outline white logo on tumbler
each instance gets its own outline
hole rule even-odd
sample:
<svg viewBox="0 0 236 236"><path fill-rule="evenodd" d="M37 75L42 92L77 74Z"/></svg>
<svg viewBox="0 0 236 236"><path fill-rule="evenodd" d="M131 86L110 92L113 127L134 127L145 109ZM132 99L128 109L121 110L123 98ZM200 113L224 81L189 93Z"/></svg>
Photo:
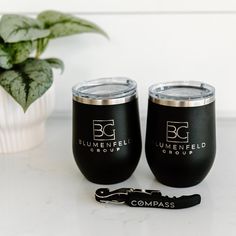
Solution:
<svg viewBox="0 0 236 236"><path fill-rule="evenodd" d="M188 143L189 141L189 132L187 132L187 130L189 127L189 126L188 122L181 122L171 121L167 121L166 135L167 141L167 142L178 143Z"/></svg>
<svg viewBox="0 0 236 236"><path fill-rule="evenodd" d="M114 120L93 120L93 139L99 141L115 140L115 133L114 124Z"/></svg>

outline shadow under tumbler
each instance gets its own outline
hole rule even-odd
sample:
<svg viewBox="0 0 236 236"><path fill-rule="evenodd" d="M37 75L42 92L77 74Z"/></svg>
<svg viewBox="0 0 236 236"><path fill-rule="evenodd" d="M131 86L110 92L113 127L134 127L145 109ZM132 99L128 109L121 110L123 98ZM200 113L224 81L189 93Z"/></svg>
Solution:
<svg viewBox="0 0 236 236"><path fill-rule="evenodd" d="M146 141L145 147L146 151L146 157L149 165L153 173L160 182L166 185L177 187L186 187L195 185L201 182L208 173L214 161L216 149L215 120L215 91L213 87L204 83L193 81L187 82L183 81L152 85L149 89L148 116L147 120Z"/></svg>
<svg viewBox="0 0 236 236"><path fill-rule="evenodd" d="M136 86L136 82L132 80L124 78L106 78L89 81L79 84L73 87L73 151L76 163L85 177L92 182L100 184L114 184L125 180L131 176L137 165L141 154L141 137Z"/></svg>

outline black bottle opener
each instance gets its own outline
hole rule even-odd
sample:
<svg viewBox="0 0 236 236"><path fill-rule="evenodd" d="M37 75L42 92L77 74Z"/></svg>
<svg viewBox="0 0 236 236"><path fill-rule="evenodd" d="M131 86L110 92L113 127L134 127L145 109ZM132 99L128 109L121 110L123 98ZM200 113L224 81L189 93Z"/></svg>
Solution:
<svg viewBox="0 0 236 236"><path fill-rule="evenodd" d="M131 207L147 207L158 208L175 209L179 209L191 207L201 203L201 197L199 194L187 195L189 196L173 197L163 196L159 190L146 190L130 188L122 188L112 191L107 188L98 188L95 193L95 199L99 202L103 203L126 204Z"/></svg>

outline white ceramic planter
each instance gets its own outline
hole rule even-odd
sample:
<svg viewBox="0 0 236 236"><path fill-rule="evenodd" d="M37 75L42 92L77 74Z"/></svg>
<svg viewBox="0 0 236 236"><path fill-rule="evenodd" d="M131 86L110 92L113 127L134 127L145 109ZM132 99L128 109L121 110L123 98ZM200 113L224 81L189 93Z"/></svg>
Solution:
<svg viewBox="0 0 236 236"><path fill-rule="evenodd" d="M45 128L45 122L47 118L53 110L55 97L54 86L53 86L40 98L33 103L24 114L23 110L4 89L0 85L0 153L10 153L17 152L25 150L32 148L36 146L42 142L44 138Z"/></svg>

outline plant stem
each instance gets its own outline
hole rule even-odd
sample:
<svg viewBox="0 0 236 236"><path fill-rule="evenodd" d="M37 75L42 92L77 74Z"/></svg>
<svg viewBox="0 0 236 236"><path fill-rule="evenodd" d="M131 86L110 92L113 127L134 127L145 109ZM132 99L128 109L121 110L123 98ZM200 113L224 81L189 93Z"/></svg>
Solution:
<svg viewBox="0 0 236 236"><path fill-rule="evenodd" d="M35 58L38 59L39 59L40 55L39 51L37 49L36 51Z"/></svg>
<svg viewBox="0 0 236 236"><path fill-rule="evenodd" d="M37 59L39 59L40 55L40 40L37 40L36 52L35 57Z"/></svg>
<svg viewBox="0 0 236 236"><path fill-rule="evenodd" d="M39 59L39 58L41 55L45 50L49 42L49 39L47 38L42 38L37 40L36 53L35 58Z"/></svg>

